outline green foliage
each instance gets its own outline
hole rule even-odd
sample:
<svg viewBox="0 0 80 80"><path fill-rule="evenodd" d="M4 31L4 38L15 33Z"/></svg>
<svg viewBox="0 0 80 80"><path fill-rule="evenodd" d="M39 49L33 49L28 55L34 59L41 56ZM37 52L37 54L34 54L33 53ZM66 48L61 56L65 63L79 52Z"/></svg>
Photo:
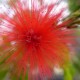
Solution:
<svg viewBox="0 0 80 80"><path fill-rule="evenodd" d="M73 80L74 75L76 71L73 65L70 63L69 65L64 68L64 80Z"/></svg>
<svg viewBox="0 0 80 80"><path fill-rule="evenodd" d="M4 80L5 77L8 71L6 70L0 70L0 80Z"/></svg>
<svg viewBox="0 0 80 80"><path fill-rule="evenodd" d="M78 53L76 57L74 59L73 63L76 70L80 75L80 54Z"/></svg>
<svg viewBox="0 0 80 80"><path fill-rule="evenodd" d="M71 12L75 12L76 10L80 9L80 0L68 0L69 6L69 8Z"/></svg>

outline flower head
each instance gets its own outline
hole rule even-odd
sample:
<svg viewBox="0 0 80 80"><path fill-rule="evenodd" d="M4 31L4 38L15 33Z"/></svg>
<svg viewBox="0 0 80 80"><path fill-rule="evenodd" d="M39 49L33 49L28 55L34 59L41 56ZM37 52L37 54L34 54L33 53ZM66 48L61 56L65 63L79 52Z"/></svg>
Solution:
<svg viewBox="0 0 80 80"><path fill-rule="evenodd" d="M29 73L29 78L32 80L32 78L35 73L35 72L39 74L42 78L43 75L48 75L50 76L55 65L56 66L63 66L69 59L69 54L70 50L68 44L72 44L72 40L71 42L72 37L71 34L72 34L71 30L68 30L65 25L69 23L69 21L63 22L60 23L60 19L62 18L63 11L64 11L63 9L58 13L55 12L54 7L55 9L55 4L48 5L48 6L40 4L39 3L38 0L31 0L31 7L28 6L30 6L28 2L28 0L23 0L23 2L19 1L16 1L16 3L10 3L13 5L11 9L11 13L13 13L13 15L8 14L4 15L4 18L2 17L1 25L0 26L2 30L1 32L0 32L3 37L2 40L3 42L1 46L6 53L2 53L6 56L1 58L7 58L7 63L13 63L19 74L20 76L21 72L25 75L27 70L29 70L28 75ZM4 28L1 26L5 26ZM36 3L38 4L39 5L36 5ZM3 22L5 23L2 23Z"/></svg>

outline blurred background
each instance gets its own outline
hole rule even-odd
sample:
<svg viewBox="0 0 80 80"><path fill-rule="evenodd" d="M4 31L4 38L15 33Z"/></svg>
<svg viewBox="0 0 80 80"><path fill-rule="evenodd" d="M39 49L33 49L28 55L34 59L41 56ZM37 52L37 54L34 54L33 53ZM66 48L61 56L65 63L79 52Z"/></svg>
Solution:
<svg viewBox="0 0 80 80"><path fill-rule="evenodd" d="M54 68L54 71L53 76L54 77L50 78L45 77L44 80L80 80L80 38L76 38L76 41L79 43L76 45L72 45L75 46L76 52L77 53L73 60L70 62L69 66L67 66L64 70L59 68L60 69ZM54 3L61 5L57 7L57 11L59 11L61 8L66 7L66 9L64 13L64 16L62 16L66 19L64 20L69 19L74 19L74 22L70 25L73 25L73 27L69 27L71 26L67 27L70 29L74 29L74 28L79 31L79 32L75 33L78 35L80 35L80 4L80 0L58 0L57 3L56 2L56 0L44 0L45 4L48 4L46 5L53 3ZM6 68L4 69L1 68L0 71L0 80L16 80L14 76L12 79L10 79L9 75L10 75ZM7 8L9 8L8 4L9 0L0 0L0 13L7 12L8 14ZM27 80L27 76L26 79ZM74 51L73 52L74 54Z"/></svg>

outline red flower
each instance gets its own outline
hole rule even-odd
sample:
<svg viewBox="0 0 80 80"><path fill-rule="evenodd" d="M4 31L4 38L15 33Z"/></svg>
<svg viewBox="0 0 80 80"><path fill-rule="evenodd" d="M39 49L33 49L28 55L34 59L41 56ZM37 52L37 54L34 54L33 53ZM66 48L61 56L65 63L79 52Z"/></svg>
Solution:
<svg viewBox="0 0 80 80"><path fill-rule="evenodd" d="M70 39L72 38L71 34L71 30L68 30L65 25L68 24L69 21L63 22L59 24L59 21L62 16L63 10L62 10L58 13L54 14L54 11L53 14L51 13L55 6L53 3L53 5L45 6L44 5L37 7L35 1L38 1L36 0L31 0L33 1L31 5L32 5L30 10L29 6L28 8L27 6L24 2L22 3L19 1L14 4L13 4L12 8L13 14L12 16L6 14L3 20L4 23L1 23L2 26L3 24L6 28L3 29L4 32L3 37L4 35L2 47L6 52L5 56L6 55L8 57L7 62L10 63L10 62L15 64L19 75L21 74L21 72L25 75L27 70L29 69L28 75L29 73L29 78L32 80L33 76L34 78L34 74L35 70L37 74L38 71L38 73L41 77L45 75L46 75L50 76L53 69L55 65L63 66L69 59L69 48L68 44L72 44L72 42ZM24 1L29 2L26 0L22 0Z"/></svg>

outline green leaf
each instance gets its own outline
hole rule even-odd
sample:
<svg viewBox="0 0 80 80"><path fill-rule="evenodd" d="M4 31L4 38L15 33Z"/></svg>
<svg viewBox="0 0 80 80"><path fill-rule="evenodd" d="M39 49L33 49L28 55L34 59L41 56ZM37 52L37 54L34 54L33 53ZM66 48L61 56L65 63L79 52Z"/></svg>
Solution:
<svg viewBox="0 0 80 80"><path fill-rule="evenodd" d="M73 80L74 72L75 74L75 69L73 65L71 64L68 65L68 66L64 68L64 80Z"/></svg>
<svg viewBox="0 0 80 80"><path fill-rule="evenodd" d="M8 71L6 70L1 70L0 73L0 80L3 80L5 77Z"/></svg>
<svg viewBox="0 0 80 80"><path fill-rule="evenodd" d="M26 73L25 80L28 80L28 73Z"/></svg>
<svg viewBox="0 0 80 80"><path fill-rule="evenodd" d="M80 53L79 56L78 54L76 58L75 56L73 63L76 70L76 71L80 73Z"/></svg>
<svg viewBox="0 0 80 80"><path fill-rule="evenodd" d="M80 9L80 0L68 0L69 6L69 8L71 12L75 12L76 10ZM74 5L75 5L75 6L74 7Z"/></svg>

